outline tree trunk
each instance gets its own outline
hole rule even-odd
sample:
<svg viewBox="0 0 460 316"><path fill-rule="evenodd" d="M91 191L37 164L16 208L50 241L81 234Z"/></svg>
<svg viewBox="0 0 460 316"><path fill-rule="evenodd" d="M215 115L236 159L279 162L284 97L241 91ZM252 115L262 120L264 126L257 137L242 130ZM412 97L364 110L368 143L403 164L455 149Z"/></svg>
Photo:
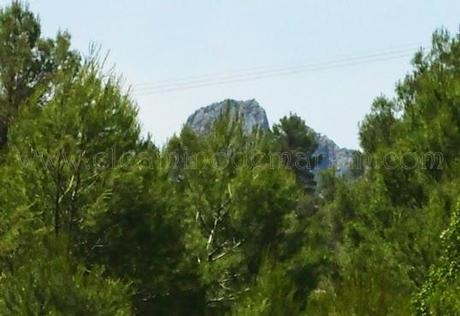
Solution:
<svg viewBox="0 0 460 316"><path fill-rule="evenodd" d="M4 147L5 146L7 142L8 128L7 121L2 117L0 117L0 149Z"/></svg>

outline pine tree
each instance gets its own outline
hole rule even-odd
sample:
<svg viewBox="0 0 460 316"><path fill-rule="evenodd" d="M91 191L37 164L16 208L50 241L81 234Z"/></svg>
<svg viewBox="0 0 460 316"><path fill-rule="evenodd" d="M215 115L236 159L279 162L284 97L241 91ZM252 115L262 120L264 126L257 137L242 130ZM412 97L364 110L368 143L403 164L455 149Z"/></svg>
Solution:
<svg viewBox="0 0 460 316"><path fill-rule="evenodd" d="M281 118L279 123L273 126L273 133L275 136L280 147L280 152L284 157L286 165L290 167L295 173L300 183L304 184L307 191L314 192L316 183L312 172L321 157L312 157L317 147L316 135L314 131L306 125L304 120L296 114L290 114L292 115Z"/></svg>
<svg viewBox="0 0 460 316"><path fill-rule="evenodd" d="M0 58L1 62L0 67L0 147L6 143L8 127L17 115L22 103L34 94L38 96L36 106L40 106L50 92L56 79L56 72L69 71L78 66L80 58L78 54L70 49L70 35L66 33L58 33L55 39L49 39L41 37L41 29L38 17L29 10L28 6L23 4L19 1L13 1L10 6L0 10Z"/></svg>

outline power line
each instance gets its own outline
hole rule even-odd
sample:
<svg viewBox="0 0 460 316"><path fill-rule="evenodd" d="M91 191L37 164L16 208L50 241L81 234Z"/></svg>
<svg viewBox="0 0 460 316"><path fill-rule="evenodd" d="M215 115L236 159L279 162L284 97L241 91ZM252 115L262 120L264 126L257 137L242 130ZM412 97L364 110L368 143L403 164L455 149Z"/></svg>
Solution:
<svg viewBox="0 0 460 316"><path fill-rule="evenodd" d="M228 73L212 73L210 74L200 75L184 77L174 79L164 80L153 82L146 82L132 85L132 87L149 87L171 83L172 84L186 81L210 78L225 76L228 76ZM372 54L362 55L357 57L351 56L336 56L321 62L328 62L351 58L360 58L365 57L371 55L371 56L390 53L399 52L404 49L405 50L410 49L410 50L419 48L423 45L419 44L413 44L390 48L371 53ZM267 66L258 66L240 70L232 75L244 74L248 73L255 71L271 70L281 67Z"/></svg>
<svg viewBox="0 0 460 316"><path fill-rule="evenodd" d="M416 47L412 46L410 49L388 50L361 56L341 58L320 63L305 64L283 67L258 67L253 71L248 71L231 74L218 74L179 78L180 79L162 81L151 83L146 83L134 85L140 88L134 88L134 93L139 96L160 93L176 91L201 87L248 81L297 74L307 72L346 67L355 65L379 62L405 57L412 55Z"/></svg>
<svg viewBox="0 0 460 316"><path fill-rule="evenodd" d="M146 82L140 87L134 90L139 91L152 89L169 88L172 86L177 86L194 84L218 80L234 79L249 76L262 75L299 69L312 67L323 66L345 62L387 56L404 53L409 53L409 51L405 50L403 51L395 51L355 57L351 57L338 59L320 63L315 63L305 64L283 67L275 67L265 68L265 70L255 71L239 73L210 76L197 76L196 79L180 80L175 81L171 80L163 82L151 83L149 86Z"/></svg>
<svg viewBox="0 0 460 316"><path fill-rule="evenodd" d="M259 74L241 77L231 77L221 80L212 79L201 82L196 82L184 84L171 85L160 87L155 87L148 89L140 90L134 90L134 93L139 96L183 90L201 87L220 85L230 83L242 82L275 77L297 74L307 72L331 69L362 64L380 62L409 56L413 53L405 53L403 54L395 55L384 58L377 58L351 62L343 63L337 63L329 65L324 65L308 68L300 68L296 69L279 71L270 73Z"/></svg>

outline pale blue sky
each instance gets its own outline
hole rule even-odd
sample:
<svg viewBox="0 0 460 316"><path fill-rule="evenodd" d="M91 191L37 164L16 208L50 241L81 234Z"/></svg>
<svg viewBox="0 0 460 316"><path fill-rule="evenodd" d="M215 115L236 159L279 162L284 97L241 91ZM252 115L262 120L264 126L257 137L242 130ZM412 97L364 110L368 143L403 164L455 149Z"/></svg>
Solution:
<svg viewBox="0 0 460 316"><path fill-rule="evenodd" d="M53 35L59 28L66 29L72 34L74 47L86 52L90 42L96 42L110 52L109 62L116 65L116 69L131 84L153 82L212 73L230 73L259 66L286 66L310 63L345 55L356 56L430 41L432 31L443 26L456 33L460 20L460 1L394 0L388 1L334 1L208 0L181 1L177 0L152 1L142 0L91 0L69 1L31 0L30 7L41 16L44 34ZM334 139L340 146L358 148L358 123L369 109L373 98L383 93L391 96L395 84L410 68L410 57L400 59L252 81L205 87L137 97L143 129L151 133L159 145L178 130L189 115L197 108L226 98L245 99L255 98L266 110L271 123L291 111L300 114L310 126Z"/></svg>

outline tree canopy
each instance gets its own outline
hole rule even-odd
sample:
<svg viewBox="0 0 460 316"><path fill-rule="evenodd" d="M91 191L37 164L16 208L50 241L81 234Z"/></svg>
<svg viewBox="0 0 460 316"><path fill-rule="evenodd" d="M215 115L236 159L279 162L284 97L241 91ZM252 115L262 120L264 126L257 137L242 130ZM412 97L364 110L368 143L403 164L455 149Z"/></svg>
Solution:
<svg viewBox="0 0 460 316"><path fill-rule="evenodd" d="M119 77L112 71L107 72L97 53L86 56L72 49L70 35L64 31L51 38L43 38L39 18L24 4L16 0L0 11L0 315L394 315L456 315L460 313L460 163L460 37L441 30L434 33L431 49L419 51L413 58L413 69L397 84L395 98L378 96L360 125L361 152L354 157L362 166L350 177L337 175L332 169L313 176L317 136L296 113L282 118L269 130L244 131L241 123L223 112L206 134L198 135L186 126L161 148L142 135L135 100L122 87Z"/></svg>

